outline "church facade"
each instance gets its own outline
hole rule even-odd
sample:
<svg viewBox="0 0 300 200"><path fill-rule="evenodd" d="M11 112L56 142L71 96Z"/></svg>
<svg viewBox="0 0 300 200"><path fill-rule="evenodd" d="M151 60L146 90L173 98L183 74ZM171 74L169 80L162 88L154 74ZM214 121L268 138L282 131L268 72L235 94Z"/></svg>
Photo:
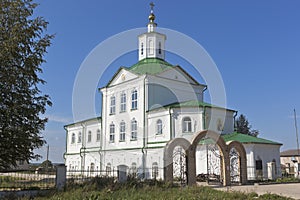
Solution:
<svg viewBox="0 0 300 200"><path fill-rule="evenodd" d="M68 170L107 171L108 173L121 167L126 168L129 173L142 174L144 178L163 178L163 167L164 148L169 141L175 138L184 138L190 141L196 132L208 129L212 130L222 135L232 135L234 131L234 122L237 111L208 104L202 100L207 86L198 82L180 66L174 66L165 60L165 49L166 35L156 32L155 16L151 10L147 32L138 36L138 62L130 67L121 67L114 75L105 87L98 89L102 94L102 112L100 117L77 122L65 126L66 134L66 151L64 155L66 165ZM280 144L270 142L268 148L274 153L263 156L263 166L270 162L276 162L279 167L279 152ZM199 143L199 150L197 154L197 174L206 173L209 166L203 167L208 160L207 154ZM255 167L255 160L259 152L253 153L251 143L246 141L243 146L251 145L246 148L248 164ZM262 141L255 141L264 146Z"/></svg>

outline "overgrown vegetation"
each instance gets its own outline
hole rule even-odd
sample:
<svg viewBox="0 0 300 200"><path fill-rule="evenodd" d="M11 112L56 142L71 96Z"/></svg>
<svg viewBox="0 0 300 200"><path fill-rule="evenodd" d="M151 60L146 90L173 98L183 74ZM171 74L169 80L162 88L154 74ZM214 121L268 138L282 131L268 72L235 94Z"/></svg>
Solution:
<svg viewBox="0 0 300 200"><path fill-rule="evenodd" d="M40 66L47 61L43 58L47 52L47 48L49 47L54 36L46 33L48 23L44 18L34 16L34 10L38 5L31 0L1 0L0 3L0 102L0 169L7 169L13 166L17 166L18 161L26 161L41 157L35 153L34 149L44 146L45 142L41 135L41 131L44 130L47 118L43 117L47 106L51 106L52 104L48 95L42 93L39 87L46 83L41 77L43 70Z"/></svg>
<svg viewBox="0 0 300 200"><path fill-rule="evenodd" d="M112 178L96 178L84 184L70 184L61 192L53 191L35 198L37 200L44 200L48 199L53 200L82 200L117 199L128 199L132 200L139 199L224 199L241 199L245 200L249 199L262 199L260 200L269 199L267 200L273 199L284 200L291 199L272 194L267 194L259 196L255 193L249 193L249 194L238 192L228 192L218 191L211 188L203 186L197 187L181 187L177 185L167 184L161 181L147 181L143 182L135 180L131 180L125 184L117 183L116 184ZM22 200L27 200L33 198L27 197L23 197ZM16 199L18 198L10 196L9 199Z"/></svg>

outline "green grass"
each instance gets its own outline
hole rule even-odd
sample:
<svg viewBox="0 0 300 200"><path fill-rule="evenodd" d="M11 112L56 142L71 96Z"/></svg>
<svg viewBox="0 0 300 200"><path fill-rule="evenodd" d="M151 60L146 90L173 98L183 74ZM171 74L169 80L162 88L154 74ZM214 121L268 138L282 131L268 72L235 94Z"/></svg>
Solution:
<svg viewBox="0 0 300 200"><path fill-rule="evenodd" d="M149 181L145 182L131 181L125 184L113 183L113 179L99 179L99 178L81 185L75 184L70 185L62 192L53 191L43 196L33 198L37 200L79 200L126 199L130 200L149 199L177 199L181 200L186 199L200 199L215 200L220 199L224 200L228 199L240 199L244 200L261 199L269 200L273 199L284 200L289 198L282 197L272 194L267 194L259 196L255 193L249 193L249 194L238 192L228 192L218 191L211 188L203 186L197 187L180 187L156 181ZM25 196L22 200L28 200ZM14 197L9 197L12 199L18 199Z"/></svg>

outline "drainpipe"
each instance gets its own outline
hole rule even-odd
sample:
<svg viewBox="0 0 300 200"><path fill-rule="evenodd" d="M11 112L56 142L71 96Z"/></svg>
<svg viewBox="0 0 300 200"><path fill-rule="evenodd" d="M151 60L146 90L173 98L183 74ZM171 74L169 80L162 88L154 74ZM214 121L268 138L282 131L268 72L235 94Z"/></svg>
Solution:
<svg viewBox="0 0 300 200"><path fill-rule="evenodd" d="M146 86L145 82L147 75L145 75L143 82L144 89L143 106L143 116L144 114L143 119L143 146L141 150L142 150L142 156L143 154L142 158L143 172L143 178L147 178L145 177L146 171L146 157L147 151L145 150L146 148L146 129L148 129L148 127L146 127L146 107L145 109L146 103Z"/></svg>
<svg viewBox="0 0 300 200"><path fill-rule="evenodd" d="M206 128L206 106L203 106L203 130L207 129ZM203 89L202 92L202 100L203 102L204 93L208 88L207 84Z"/></svg>
<svg viewBox="0 0 300 200"><path fill-rule="evenodd" d="M98 170L102 171L102 137L103 133L102 124L102 118L101 118L100 133L100 142L99 140L100 144L98 153L99 155L99 160L100 164L99 162L100 169Z"/></svg>
<svg viewBox="0 0 300 200"><path fill-rule="evenodd" d="M171 112L171 108L169 108L170 122L170 140L172 140L174 135L173 130L173 122L172 124L173 120L172 115L173 112Z"/></svg>
<svg viewBox="0 0 300 200"><path fill-rule="evenodd" d="M237 128L236 125L236 117L238 113L238 111L234 111L235 113L233 117L234 119L234 132L238 130L235 128Z"/></svg>
<svg viewBox="0 0 300 200"><path fill-rule="evenodd" d="M68 132L66 126L63 126L63 127L66 132L66 138L65 145L66 149L65 147L65 154L64 152L63 157L65 161L65 166L66 164L66 156L68 148L67 150L68 145L67 147L68 141Z"/></svg>
<svg viewBox="0 0 300 200"><path fill-rule="evenodd" d="M202 116L203 120L202 118L203 124L203 130L206 130L206 106L203 106L203 118Z"/></svg>
<svg viewBox="0 0 300 200"><path fill-rule="evenodd" d="M85 168L85 148L86 150L85 145L85 135L86 137L85 130L85 124L83 123L81 123L82 129L82 148L81 146L80 151L81 163L82 161L81 166L81 167L82 172Z"/></svg>

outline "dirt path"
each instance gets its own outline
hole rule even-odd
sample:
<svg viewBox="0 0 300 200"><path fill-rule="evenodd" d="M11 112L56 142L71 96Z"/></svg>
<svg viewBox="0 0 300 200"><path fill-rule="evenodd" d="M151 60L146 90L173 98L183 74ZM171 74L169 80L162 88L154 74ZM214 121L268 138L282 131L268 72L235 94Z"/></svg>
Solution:
<svg viewBox="0 0 300 200"><path fill-rule="evenodd" d="M212 186L214 189L226 191L239 191L248 193L253 192L254 192L260 195L267 193L277 194L282 196L289 197L296 199L300 199L300 183L292 183L290 184L280 184L260 185L252 185L234 186L226 187Z"/></svg>

